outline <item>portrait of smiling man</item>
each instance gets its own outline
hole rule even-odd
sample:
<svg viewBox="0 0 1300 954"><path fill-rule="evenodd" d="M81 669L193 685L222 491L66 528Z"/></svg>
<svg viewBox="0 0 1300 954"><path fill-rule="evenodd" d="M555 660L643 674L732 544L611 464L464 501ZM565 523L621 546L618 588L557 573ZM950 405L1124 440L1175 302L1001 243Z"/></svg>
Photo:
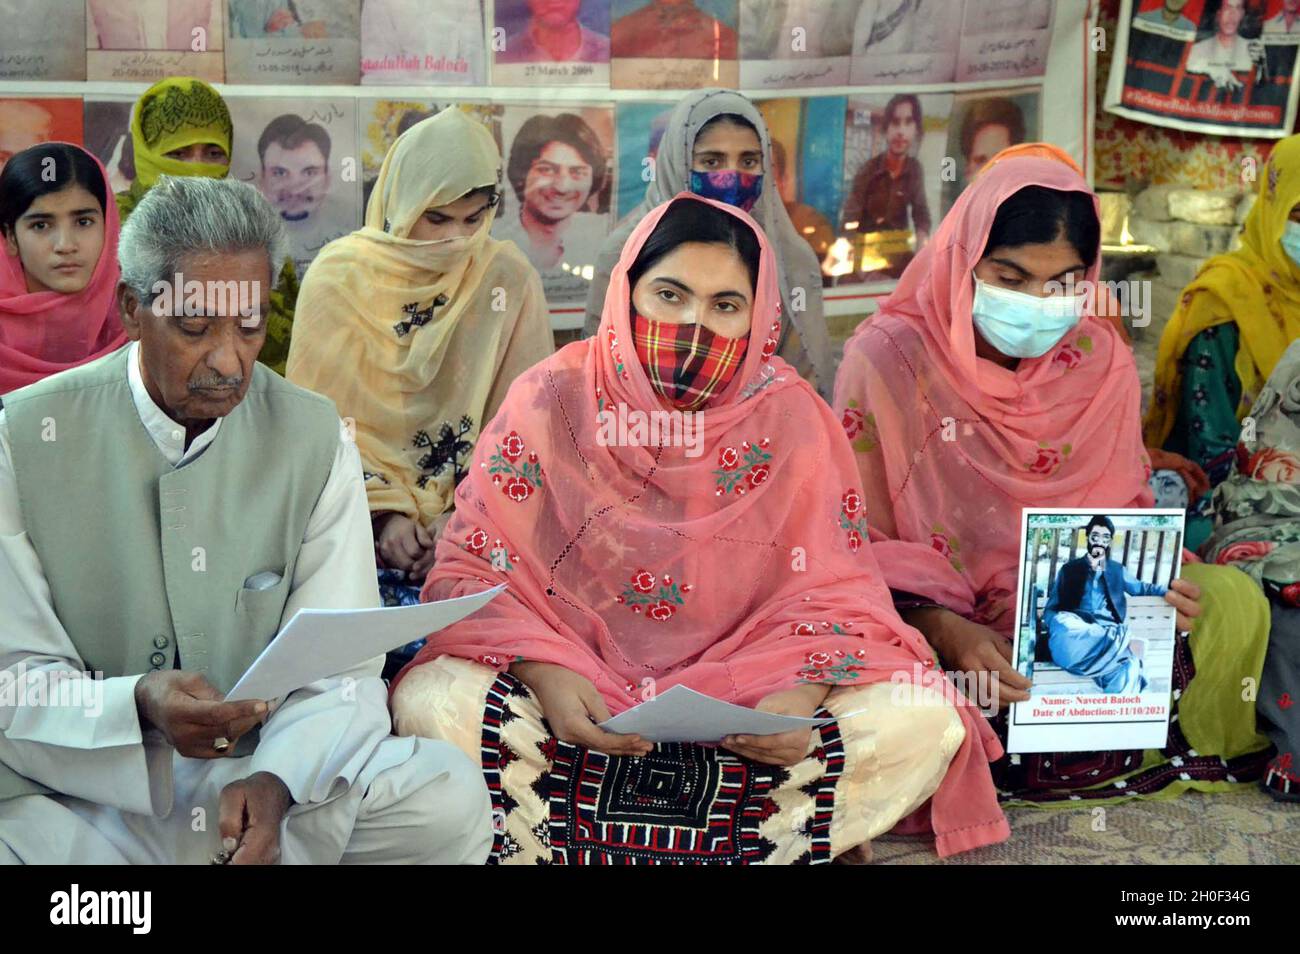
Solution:
<svg viewBox="0 0 1300 954"><path fill-rule="evenodd" d="M588 282L606 230L605 214L593 211L606 179L607 161L605 148L587 120L572 112L554 116L536 115L529 117L518 130L510 150L506 173L517 203L503 218L503 224L494 234L498 239L514 241L542 275L548 298L559 284Z"/></svg>

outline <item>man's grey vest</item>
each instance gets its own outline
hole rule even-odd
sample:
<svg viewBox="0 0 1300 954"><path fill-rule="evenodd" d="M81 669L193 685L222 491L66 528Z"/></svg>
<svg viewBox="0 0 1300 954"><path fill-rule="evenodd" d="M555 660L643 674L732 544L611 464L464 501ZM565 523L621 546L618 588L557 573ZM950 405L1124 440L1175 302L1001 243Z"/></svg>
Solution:
<svg viewBox="0 0 1300 954"><path fill-rule="evenodd" d="M219 690L226 693L278 631L307 523L328 478L341 436L337 412L331 400L291 384L257 363L246 397L223 421L213 443L197 458L176 469L163 457L142 423L128 384L127 346L103 358L15 391L3 399L22 516L51 591L53 608L89 672L115 677L171 668L178 652L181 669L201 672ZM49 790L0 764L0 799ZM263 570L281 574L280 582L268 590L245 589L245 580ZM239 755L256 744L252 734L240 740Z"/></svg>

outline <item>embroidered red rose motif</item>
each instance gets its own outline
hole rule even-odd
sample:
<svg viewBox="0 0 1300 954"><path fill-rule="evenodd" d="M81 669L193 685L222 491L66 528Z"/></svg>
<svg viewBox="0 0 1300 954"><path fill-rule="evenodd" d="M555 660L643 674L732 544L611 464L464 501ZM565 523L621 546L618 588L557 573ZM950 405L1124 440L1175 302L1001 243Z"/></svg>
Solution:
<svg viewBox="0 0 1300 954"><path fill-rule="evenodd" d="M675 607L666 600L662 600L650 608L647 614L648 617L657 621L665 621L671 618L675 613Z"/></svg>
<svg viewBox="0 0 1300 954"><path fill-rule="evenodd" d="M517 432L511 431L489 459L481 464L492 476L493 485L501 487L503 493L515 502L522 502L528 499L534 491L543 487L543 472L536 453L528 453L526 462L516 464L524 454L526 449L525 443Z"/></svg>
<svg viewBox="0 0 1300 954"><path fill-rule="evenodd" d="M816 635L816 628L814 624L810 622L800 622L792 624L792 635L799 636L811 636Z"/></svg>
<svg viewBox="0 0 1300 954"><path fill-rule="evenodd" d="M1067 370L1078 367L1081 363L1083 359L1083 352L1074 346L1067 344L1059 350L1052 361L1064 364Z"/></svg>
<svg viewBox="0 0 1300 954"><path fill-rule="evenodd" d="M488 542L488 536L486 532L480 528L475 528L469 535L466 540L465 547L468 551L477 555L481 556Z"/></svg>
<svg viewBox="0 0 1300 954"><path fill-rule="evenodd" d="M820 669L803 669L796 674L802 679L809 682L814 682L823 681L828 678L827 673Z"/></svg>
<svg viewBox="0 0 1300 954"><path fill-rule="evenodd" d="M643 567L635 572L621 594L615 596L615 602L626 606L638 615L644 608L646 617L657 622L665 622L675 615L679 607L685 605L684 595L690 593L693 587L689 584L675 582L670 574L664 574L660 577Z"/></svg>
<svg viewBox="0 0 1300 954"><path fill-rule="evenodd" d="M778 342L775 338L769 337L764 342L761 353L761 360L765 362L770 360L777 350Z"/></svg>
<svg viewBox="0 0 1300 954"><path fill-rule="evenodd" d="M477 661L485 665L492 667L499 667L501 664L501 659L498 655L492 654L482 654L477 657Z"/></svg>
<svg viewBox="0 0 1300 954"><path fill-rule="evenodd" d="M1045 475L1053 474L1071 453L1071 445L1067 444L1062 446L1060 450L1044 445L1040 445L1036 452L1033 460L1029 463L1027 468L1030 472Z"/></svg>
<svg viewBox="0 0 1300 954"><path fill-rule="evenodd" d="M851 519L855 517L862 511L863 501L861 496L855 489L851 489L842 494L842 512Z"/></svg>
<svg viewBox="0 0 1300 954"><path fill-rule="evenodd" d="M766 437L755 443L745 440L738 451L733 447L723 447L719 453L719 467L712 471L716 481L716 496L732 493L743 496L747 490L765 482L770 475L770 463L772 455L767 449L772 441Z"/></svg>
<svg viewBox="0 0 1300 954"><path fill-rule="evenodd" d="M829 653L822 651L809 652L806 656L806 662L812 666L822 667L830 664L832 657Z"/></svg>
<svg viewBox="0 0 1300 954"><path fill-rule="evenodd" d="M848 539L848 544L852 552L858 552L862 544L862 537L858 530L854 529L849 532Z"/></svg>
<svg viewBox="0 0 1300 954"><path fill-rule="evenodd" d="M938 533L932 533L931 542L931 546L942 555L946 558L951 556L952 552L951 548L946 537Z"/></svg>
<svg viewBox="0 0 1300 954"><path fill-rule="evenodd" d="M501 452L506 459L512 462L518 460L523 454L525 449L525 445L523 440L517 432L511 431L504 440L501 446Z"/></svg>
<svg viewBox="0 0 1300 954"><path fill-rule="evenodd" d="M841 422L848 438L851 440L863 431L864 424L864 414L859 408L846 408L843 414Z"/></svg>
<svg viewBox="0 0 1300 954"><path fill-rule="evenodd" d="M512 477L501 486L504 494L516 502L523 502L531 495L534 489L532 484L526 479L522 477Z"/></svg>

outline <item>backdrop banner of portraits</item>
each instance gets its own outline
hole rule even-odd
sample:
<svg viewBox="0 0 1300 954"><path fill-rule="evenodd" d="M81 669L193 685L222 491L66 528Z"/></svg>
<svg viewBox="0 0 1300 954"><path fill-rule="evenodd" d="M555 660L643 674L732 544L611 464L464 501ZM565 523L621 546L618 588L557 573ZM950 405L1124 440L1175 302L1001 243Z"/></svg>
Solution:
<svg viewBox="0 0 1300 954"><path fill-rule="evenodd" d="M831 283L896 280L938 225L941 175L946 160L947 126L953 95L875 94L847 97L844 123L843 200L836 231L839 236L822 271Z"/></svg>
<svg viewBox="0 0 1300 954"><path fill-rule="evenodd" d="M44 142L65 141L80 145L83 141L83 118L81 100L74 98L0 98L0 169L16 153Z"/></svg>
<svg viewBox="0 0 1300 954"><path fill-rule="evenodd" d="M608 87L610 75L610 0L496 0L491 45L493 60L492 80L495 85L552 85Z"/></svg>
<svg viewBox="0 0 1300 954"><path fill-rule="evenodd" d="M1040 140L1041 116L1041 96L1038 87L1019 90L1003 90L960 93L955 96L948 131L947 156L953 159L951 166L941 170L942 189L941 212L945 215L962 190L994 155L1012 145Z"/></svg>
<svg viewBox="0 0 1300 954"><path fill-rule="evenodd" d="M135 178L134 151L130 126L135 97L125 96L97 96L84 99L84 146L104 164L108 173L110 189L115 194L128 190Z"/></svg>
<svg viewBox="0 0 1300 954"><path fill-rule="evenodd" d="M334 85L356 85L360 78L360 0L236 0L227 0L229 29L225 60L227 82L241 84Z"/></svg>
<svg viewBox="0 0 1300 954"><path fill-rule="evenodd" d="M836 226L844 195L844 141L847 100L841 96L765 99L757 102L771 137L772 166L766 175L766 187L776 189L796 230L810 245L821 261L826 261L838 234Z"/></svg>
<svg viewBox="0 0 1300 954"><path fill-rule="evenodd" d="M1119 16L1119 30L1104 102L1107 111L1156 125L1204 133L1277 139L1289 134L1295 122L1300 71L1300 0L1122 0Z"/></svg>
<svg viewBox="0 0 1300 954"><path fill-rule="evenodd" d="M85 0L0 0L0 80L83 81L86 77L86 46L83 40L86 8ZM51 24L58 24L58 29L51 29Z"/></svg>
<svg viewBox="0 0 1300 954"><path fill-rule="evenodd" d="M361 11L361 83L369 84L482 86L486 81L486 48L482 0L364 0Z"/></svg>
<svg viewBox="0 0 1300 954"><path fill-rule="evenodd" d="M735 87L739 81L738 50L739 41L737 0L611 0L611 87L633 89L697 88L710 86Z"/></svg>
<svg viewBox="0 0 1300 954"><path fill-rule="evenodd" d="M740 81L745 88L778 89L845 85L849 82L855 23L863 0L740 0L739 17L740 47Z"/></svg>
<svg viewBox="0 0 1300 954"><path fill-rule="evenodd" d="M91 81L151 83L172 76L191 76L219 84L224 78L224 0L86 0L86 76Z"/></svg>
<svg viewBox="0 0 1300 954"><path fill-rule="evenodd" d="M505 106L501 122L505 164L501 206L494 220L493 236L514 241L540 273L547 301L550 305L585 303L599 252L612 225L610 214L614 192L615 164L614 141L615 112L607 106L575 106L559 108Z"/></svg>
<svg viewBox="0 0 1300 954"><path fill-rule="evenodd" d="M280 214L300 276L324 244L355 230L361 220L361 172L356 158L358 154L356 101L350 98L328 99L229 97L228 101L235 132L230 175L255 186Z"/></svg>

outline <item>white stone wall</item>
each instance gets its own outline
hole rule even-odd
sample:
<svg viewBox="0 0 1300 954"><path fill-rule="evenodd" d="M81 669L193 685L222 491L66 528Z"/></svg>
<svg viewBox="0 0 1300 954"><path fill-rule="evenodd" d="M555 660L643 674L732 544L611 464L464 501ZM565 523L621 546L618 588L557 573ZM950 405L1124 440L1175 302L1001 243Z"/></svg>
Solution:
<svg viewBox="0 0 1300 954"><path fill-rule="evenodd" d="M1185 286L1191 282L1206 258L1239 248L1241 227L1256 195L1232 189L1209 190L1176 184L1151 186L1133 198L1128 213L1128 230L1133 242L1157 248L1155 271L1130 274L1130 279L1150 281L1150 324L1143 328L1131 328L1135 355L1142 384L1144 408L1152 390L1156 352L1162 330L1175 308Z"/></svg>

